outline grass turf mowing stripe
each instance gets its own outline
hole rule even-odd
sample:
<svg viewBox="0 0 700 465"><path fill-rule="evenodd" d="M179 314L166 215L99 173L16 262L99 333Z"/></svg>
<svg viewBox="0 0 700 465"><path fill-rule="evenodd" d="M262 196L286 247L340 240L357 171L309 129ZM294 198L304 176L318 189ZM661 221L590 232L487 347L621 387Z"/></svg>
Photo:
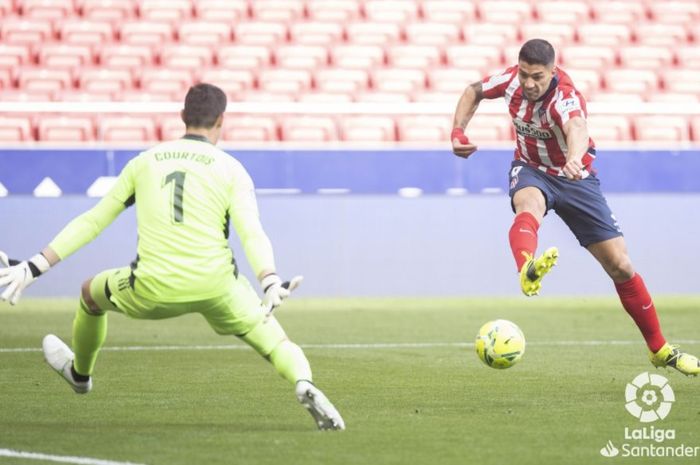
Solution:
<svg viewBox="0 0 700 465"><path fill-rule="evenodd" d="M21 459L47 461L52 462L82 465L144 465L131 462L123 462L85 457L67 456L63 456L40 453L32 452L20 451L9 449L4 449L0 448L0 457L20 458Z"/></svg>

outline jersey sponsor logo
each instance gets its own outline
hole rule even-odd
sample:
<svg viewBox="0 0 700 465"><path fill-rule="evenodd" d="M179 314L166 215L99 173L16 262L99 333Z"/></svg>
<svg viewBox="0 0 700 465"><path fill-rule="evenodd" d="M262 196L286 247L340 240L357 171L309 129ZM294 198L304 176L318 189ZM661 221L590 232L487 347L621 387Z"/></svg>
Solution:
<svg viewBox="0 0 700 465"><path fill-rule="evenodd" d="M539 139L549 139L553 138L553 134L550 130L541 128L535 125L530 123L526 123L518 119L514 119L513 123L518 134L528 137L533 137Z"/></svg>

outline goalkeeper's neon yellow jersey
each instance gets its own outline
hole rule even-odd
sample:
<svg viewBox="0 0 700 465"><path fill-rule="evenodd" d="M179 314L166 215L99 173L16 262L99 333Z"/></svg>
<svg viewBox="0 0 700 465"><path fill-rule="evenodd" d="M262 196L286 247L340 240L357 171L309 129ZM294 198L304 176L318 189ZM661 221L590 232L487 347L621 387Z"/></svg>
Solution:
<svg viewBox="0 0 700 465"><path fill-rule="evenodd" d="M128 206L135 201L138 229L137 259L132 265L135 291L146 298L162 302L180 302L193 301L225 294L231 286L234 270L233 256L228 241L229 218L233 223L253 270L258 276L262 270L275 270L272 247L260 223L253 183L247 172L239 162L201 137L189 135L182 139L163 143L141 153L126 165L110 192L94 207L68 224L49 245L62 260L93 239Z"/></svg>

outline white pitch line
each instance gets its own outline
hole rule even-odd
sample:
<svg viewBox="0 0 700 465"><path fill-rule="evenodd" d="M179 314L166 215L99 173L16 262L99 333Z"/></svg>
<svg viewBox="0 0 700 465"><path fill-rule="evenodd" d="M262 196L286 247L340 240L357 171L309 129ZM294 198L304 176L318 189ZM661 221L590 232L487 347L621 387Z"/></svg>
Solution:
<svg viewBox="0 0 700 465"><path fill-rule="evenodd" d="M474 347L474 343L468 342L436 342L414 343L390 343L348 343L326 344L300 344L301 348L310 349L396 349L456 347ZM234 345L200 345L178 346L173 345L153 346L121 346L103 347L103 351L125 352L134 351L172 351L195 350L250 350L250 346L239 344ZM643 345L642 340L598 340L564 341L538 341L528 342L527 346L609 346L632 345ZM41 352L41 348L0 348L0 353L14 353ZM700 344L700 340L677 340L672 341L681 344Z"/></svg>
<svg viewBox="0 0 700 465"><path fill-rule="evenodd" d="M42 453L30 452L7 449L0 449L0 457L8 457L32 460L48 461L53 462L81 465L144 465L131 462L120 462L109 460L98 459L86 457L64 456L46 454Z"/></svg>

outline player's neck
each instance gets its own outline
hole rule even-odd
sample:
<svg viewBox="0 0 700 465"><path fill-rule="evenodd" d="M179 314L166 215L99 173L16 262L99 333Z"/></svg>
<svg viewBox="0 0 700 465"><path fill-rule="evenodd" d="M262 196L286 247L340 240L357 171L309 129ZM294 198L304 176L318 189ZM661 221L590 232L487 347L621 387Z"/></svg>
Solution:
<svg viewBox="0 0 700 465"><path fill-rule="evenodd" d="M210 143L214 144L215 139L214 135L211 130L204 128L187 128L185 135L188 136L194 136L198 138L203 138Z"/></svg>

